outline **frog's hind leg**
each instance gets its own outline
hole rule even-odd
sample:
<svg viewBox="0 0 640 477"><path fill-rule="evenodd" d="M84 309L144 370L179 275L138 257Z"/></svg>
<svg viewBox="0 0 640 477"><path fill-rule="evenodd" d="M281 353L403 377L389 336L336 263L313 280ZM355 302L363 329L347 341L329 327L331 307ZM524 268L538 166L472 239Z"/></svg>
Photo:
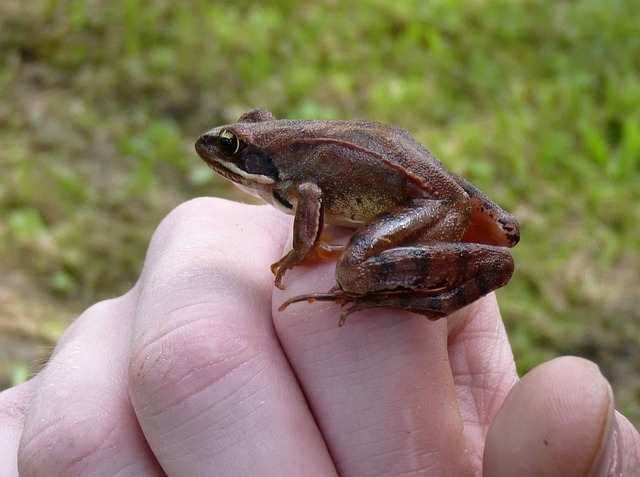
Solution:
<svg viewBox="0 0 640 477"><path fill-rule="evenodd" d="M389 249L352 266L351 272L342 277L338 276L339 284L327 293L313 293L291 297L280 306L281 311L291 304L304 301L331 301L343 306L339 326L343 325L348 315L368 308L393 307L424 315L433 320L444 317L508 283L514 269L513 257L505 248L479 244L455 242L438 242L440 243L407 245ZM348 280L358 280L357 285L366 289L366 293L352 292L354 284Z"/></svg>
<svg viewBox="0 0 640 477"><path fill-rule="evenodd" d="M481 279L467 281L458 288L439 293L434 293L430 290L425 290L407 293L397 293L379 297L374 295L365 299L359 300L349 309L347 315L363 309L377 307L387 307L396 308L423 315L430 320L436 320L443 318L472 303L481 297L504 285L500 284L493 286ZM487 290L482 292L479 290Z"/></svg>
<svg viewBox="0 0 640 477"><path fill-rule="evenodd" d="M431 319L435 319L446 316L507 283L511 277L514 269L514 263L511 255L505 248L478 244L460 243L435 243L398 247L387 250L358 264L359 269L347 276L357 276L360 281L366 280L367 294L357 295L349 292L351 282L341 283L343 302L355 302L349 313L365 308L385 306L399 308L424 315Z"/></svg>

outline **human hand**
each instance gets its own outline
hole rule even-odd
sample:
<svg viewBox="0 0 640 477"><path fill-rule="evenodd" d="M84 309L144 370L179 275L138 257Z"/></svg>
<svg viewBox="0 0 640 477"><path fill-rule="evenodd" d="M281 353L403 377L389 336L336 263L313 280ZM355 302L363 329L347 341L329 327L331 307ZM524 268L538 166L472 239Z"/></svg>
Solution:
<svg viewBox="0 0 640 477"><path fill-rule="evenodd" d="M493 293L444 320L434 321L392 309L365 310L350 316L344 328L338 328L339 306L327 303L297 304L280 313L276 309L288 296L329 289L335 281L331 262L288 271L283 292L274 288L269 265L281 257L291 234L291 219L271 208L242 205L216 199L198 199L180 206L162 223L152 240L140 280L127 295L92 306L64 333L47 367L30 382L0 393L0 475L84 475L351 475L516 476L639 475L640 436L629 422L614 411L611 388L592 362L566 356L543 364L519 381Z"/></svg>

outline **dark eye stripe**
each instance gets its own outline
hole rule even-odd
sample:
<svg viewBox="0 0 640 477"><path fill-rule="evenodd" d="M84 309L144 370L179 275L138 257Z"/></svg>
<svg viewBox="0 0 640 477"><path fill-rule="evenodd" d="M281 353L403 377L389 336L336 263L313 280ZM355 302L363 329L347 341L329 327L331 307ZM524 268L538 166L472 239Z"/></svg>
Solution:
<svg viewBox="0 0 640 477"><path fill-rule="evenodd" d="M270 178L274 180L277 180L279 176L279 171L268 155L261 154L254 152L248 152L240 166L244 170L248 173L254 175L258 175Z"/></svg>

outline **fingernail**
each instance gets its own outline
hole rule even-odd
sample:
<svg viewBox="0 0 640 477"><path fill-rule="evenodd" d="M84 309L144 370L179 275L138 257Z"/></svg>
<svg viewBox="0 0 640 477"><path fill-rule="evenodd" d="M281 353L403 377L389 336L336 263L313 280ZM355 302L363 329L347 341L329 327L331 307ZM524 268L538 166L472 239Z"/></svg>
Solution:
<svg viewBox="0 0 640 477"><path fill-rule="evenodd" d="M613 391L609 385L608 391L610 404L609 417L604 429L599 456L595 461L589 476L594 477L602 477L616 475L620 475L622 459L621 460L620 437L620 432L617 419L615 419L615 413Z"/></svg>

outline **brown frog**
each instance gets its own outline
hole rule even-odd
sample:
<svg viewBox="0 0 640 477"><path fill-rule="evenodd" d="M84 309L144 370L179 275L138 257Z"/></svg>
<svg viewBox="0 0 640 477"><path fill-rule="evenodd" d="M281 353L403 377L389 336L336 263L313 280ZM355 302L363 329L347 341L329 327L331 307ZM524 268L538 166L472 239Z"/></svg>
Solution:
<svg viewBox="0 0 640 477"><path fill-rule="evenodd" d="M401 128L369 121L309 120L278 120L267 110L248 111L235 123L211 129L198 139L195 146L198 154L211 168L237 185L294 217L292 250L271 266L277 288L284 288L282 281L286 271L295 266L328 257L337 257L336 286L327 293L313 293L289 298L280 308L302 301L333 301L342 305L341 327L350 313L370 307L395 307L424 315L432 320L443 317L508 283L514 268L513 257L504 247L514 247L519 241L519 224L515 217L501 209L468 181L444 169L439 160ZM357 229L346 245L332 245L322 238L324 223Z"/></svg>

